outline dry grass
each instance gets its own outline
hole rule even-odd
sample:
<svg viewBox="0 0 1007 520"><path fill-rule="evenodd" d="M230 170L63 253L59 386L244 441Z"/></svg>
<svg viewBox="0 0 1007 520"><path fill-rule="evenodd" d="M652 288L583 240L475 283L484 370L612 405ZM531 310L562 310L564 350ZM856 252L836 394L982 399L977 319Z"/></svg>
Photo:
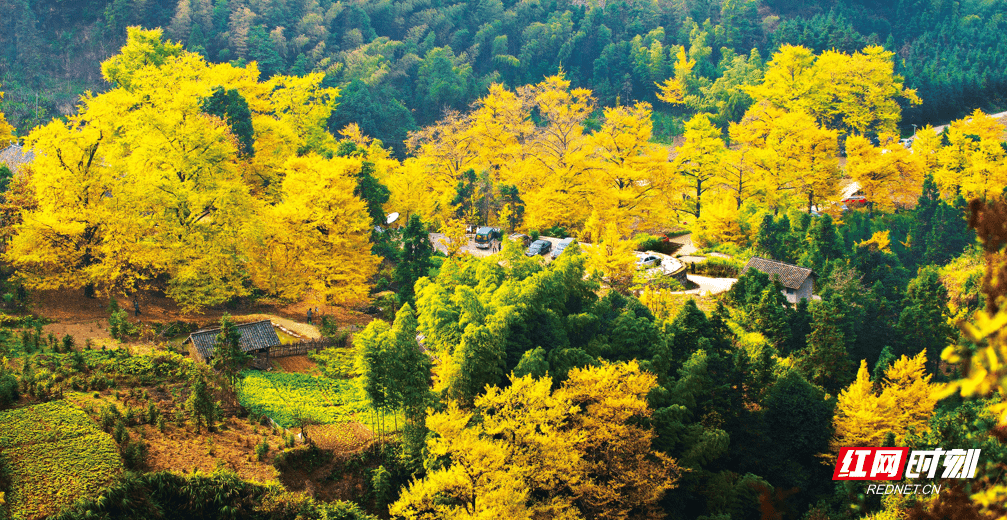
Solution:
<svg viewBox="0 0 1007 520"><path fill-rule="evenodd" d="M279 429L274 433L270 428L250 425L248 421L229 417L212 433L196 434L191 427L177 427L173 424L166 425L164 434L151 425L134 427L142 431L149 448L147 462L149 471L169 470L189 473L195 470L211 471L221 465L234 471L243 478L260 482L277 481L280 474L270 463L278 447L284 443ZM271 448L270 453L262 463L256 460L254 448L265 437Z"/></svg>
<svg viewBox="0 0 1007 520"><path fill-rule="evenodd" d="M283 431L251 424L246 420L233 417L225 418L214 432L209 433L204 429L198 435L190 425L179 427L172 421L173 405L170 394L147 387L151 400L158 403L158 407L166 422L164 434L153 425L140 425L129 428L132 439L144 439L148 446L147 471L169 470L189 473L195 470L210 471L222 466L232 469L243 478L260 482L277 481L279 474L271 464L272 456L283 442ZM117 400L109 390L104 392L68 393L66 398L81 407L90 406L96 413L110 402L116 404L121 410L125 409L125 398ZM255 459L254 448L265 436L271 447L270 455L262 463ZM130 402L136 409L143 403Z"/></svg>
<svg viewBox="0 0 1007 520"><path fill-rule="evenodd" d="M361 423L354 422L340 425L325 425L310 427L309 432L310 437L319 448L333 451L337 453L353 453L365 448L374 440L373 432Z"/></svg>

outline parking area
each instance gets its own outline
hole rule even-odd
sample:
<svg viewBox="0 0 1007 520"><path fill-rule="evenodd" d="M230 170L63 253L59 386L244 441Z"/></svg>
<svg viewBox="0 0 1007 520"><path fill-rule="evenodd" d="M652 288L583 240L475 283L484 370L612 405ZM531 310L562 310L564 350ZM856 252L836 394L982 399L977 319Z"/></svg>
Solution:
<svg viewBox="0 0 1007 520"><path fill-rule="evenodd" d="M480 248L476 247L475 239L475 234L466 234L467 241L466 245L461 248L460 252L470 254L477 257L485 257L493 254L489 248ZM441 233L430 233L429 237L436 250L446 253L448 249L444 243L446 237ZM554 249L562 239L550 237L541 237L539 238L549 241ZM551 255L545 255L547 261L551 259Z"/></svg>

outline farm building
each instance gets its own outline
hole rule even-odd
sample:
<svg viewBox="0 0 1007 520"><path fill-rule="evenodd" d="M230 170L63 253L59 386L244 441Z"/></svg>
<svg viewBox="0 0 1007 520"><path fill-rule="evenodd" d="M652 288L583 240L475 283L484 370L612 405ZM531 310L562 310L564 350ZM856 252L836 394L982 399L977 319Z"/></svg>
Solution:
<svg viewBox="0 0 1007 520"><path fill-rule="evenodd" d="M782 292L789 303L796 303L803 299L812 300L815 275L811 269L801 267L786 263L758 257L752 257L743 269L743 273L753 268L768 275L772 279L778 277L784 288Z"/></svg>
<svg viewBox="0 0 1007 520"><path fill-rule="evenodd" d="M281 342L270 320L256 321L235 326L241 337L240 346L243 352L268 359L270 349L280 346ZM212 358L216 338L220 333L220 328L202 330L192 333L186 341L190 345L189 350L193 358L207 363Z"/></svg>

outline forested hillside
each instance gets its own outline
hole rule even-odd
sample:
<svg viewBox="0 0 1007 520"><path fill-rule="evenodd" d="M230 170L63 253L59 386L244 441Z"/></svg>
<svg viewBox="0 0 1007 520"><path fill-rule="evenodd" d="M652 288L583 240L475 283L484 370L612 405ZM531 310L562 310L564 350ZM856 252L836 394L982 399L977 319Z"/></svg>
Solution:
<svg viewBox="0 0 1007 520"><path fill-rule="evenodd" d="M264 79L276 74L302 75L314 71L325 72L325 86L343 86L342 106L329 123L335 130L352 121L402 155L406 132L439 120L446 109L462 109L485 93L490 83L499 81L511 87L537 82L562 70L576 87L591 88L602 106L645 101L656 103L657 83L675 74L680 50L696 62L690 103L677 107L664 106L654 113L658 138L683 132L682 119L700 110L721 113L720 126L738 120L752 100L737 87L758 82L765 59L785 44L800 44L818 52L833 49L850 54L874 43L896 53L896 70L925 102L907 107L901 126L942 122L979 108L1002 106L1007 66L1003 2L902 1L898 2L712 0L635 2L481 0L477 2L364 0L351 2L324 0L187 0L156 2L149 0L95 0L68 3L49 0L14 0L7 2L0 26L0 80L8 94L1 107L22 134L52 117L71 113L77 96L85 90L105 90L94 64L112 55L125 40L125 26L164 27L168 37L213 62L257 62Z"/></svg>

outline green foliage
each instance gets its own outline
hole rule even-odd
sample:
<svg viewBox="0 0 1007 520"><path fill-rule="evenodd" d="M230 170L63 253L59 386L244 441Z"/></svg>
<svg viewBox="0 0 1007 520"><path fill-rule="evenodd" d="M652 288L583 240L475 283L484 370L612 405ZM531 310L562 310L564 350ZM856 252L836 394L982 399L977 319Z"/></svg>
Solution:
<svg viewBox="0 0 1007 520"><path fill-rule="evenodd" d="M214 88L211 95L203 100L201 107L206 114L218 117L227 123L238 142L241 154L254 155L254 143L255 139L251 116L247 101L235 88L226 90L219 86Z"/></svg>
<svg viewBox="0 0 1007 520"><path fill-rule="evenodd" d="M391 474L382 464L371 473L370 485L376 504L380 507L385 507L393 501L395 491Z"/></svg>
<svg viewBox="0 0 1007 520"><path fill-rule="evenodd" d="M214 426L219 415L219 407L218 403L214 402L208 386L204 376L196 375L191 384L191 391L189 396L185 402L185 410L196 427L197 433L201 432L201 428L204 423L209 431L213 431Z"/></svg>
<svg viewBox="0 0 1007 520"><path fill-rule="evenodd" d="M541 346L525 352L516 366L513 371L514 376L519 378L530 375L536 378L541 378L549 375L549 363L546 356L546 352Z"/></svg>
<svg viewBox="0 0 1007 520"><path fill-rule="evenodd" d="M12 370L6 357L0 358L0 409L6 408L16 402L20 398L19 387L20 380Z"/></svg>
<svg viewBox="0 0 1007 520"><path fill-rule="evenodd" d="M878 359L871 373L871 379L874 381L882 381L886 370L892 365L897 358L893 352L890 346L886 345L882 350L878 357Z"/></svg>
<svg viewBox="0 0 1007 520"><path fill-rule="evenodd" d="M80 501L53 518L60 520L79 520L98 517L108 520L123 520L150 517L152 511L160 512L160 518L171 520L236 517L256 519L301 518L305 520L377 520L352 502L338 501L327 503L314 500L303 494L290 493L277 485L265 485L242 480L236 473L222 469L209 473L197 472L193 474L183 475L166 471L153 473L126 473L114 481L97 497Z"/></svg>
<svg viewBox="0 0 1007 520"><path fill-rule="evenodd" d="M266 437L263 437L261 442L255 446L255 450L256 460L263 461L268 453L269 449L269 444Z"/></svg>
<svg viewBox="0 0 1007 520"><path fill-rule="evenodd" d="M832 411L836 400L825 400L824 392L813 386L795 371L786 371L770 389L764 402L765 438L770 445L766 446L765 459L767 466L762 472L772 482L779 482L788 486L807 485L809 470L814 468L815 455L828 450L828 442L832 433Z"/></svg>
<svg viewBox="0 0 1007 520"><path fill-rule="evenodd" d="M928 361L928 372L935 373L939 357L944 348L957 340L957 330L949 324L951 315L948 306L948 294L940 279L938 269L932 265L920 269L917 276L908 285L903 303L903 309L899 317L897 328L903 340L901 353L909 354L925 348Z"/></svg>
<svg viewBox="0 0 1007 520"><path fill-rule="evenodd" d="M240 373L252 358L252 356L243 351L240 344L241 336L230 316L225 313L220 320L221 330L214 340L214 349L212 355L215 367L224 375L231 387L235 387Z"/></svg>
<svg viewBox="0 0 1007 520"><path fill-rule="evenodd" d="M690 268L692 273L715 278L734 278L738 276L743 266L735 260L715 257L710 256L701 262L694 263Z"/></svg>
<svg viewBox="0 0 1007 520"><path fill-rule="evenodd" d="M110 298L109 307L109 333L113 338L123 340L136 332L136 326L129 322L128 317L128 312L120 307L115 298Z"/></svg>
<svg viewBox="0 0 1007 520"><path fill-rule="evenodd" d="M795 368L810 382L826 390L832 395L837 395L839 391L854 379L854 361L848 356L844 326L847 318L845 309L838 300L830 300L824 301L815 301L810 305L811 321L811 330L807 337L807 347L795 353Z"/></svg>
<svg viewBox="0 0 1007 520"><path fill-rule="evenodd" d="M359 79L354 79L341 89L339 108L329 117L328 126L330 132L335 133L352 123L357 123L363 135L377 138L387 145L401 158L405 155L405 142L409 131L416 130L416 124L413 115L396 96L395 90L389 84L370 85Z"/></svg>
<svg viewBox="0 0 1007 520"><path fill-rule="evenodd" d="M402 248L395 271L394 278L396 283L399 287L400 300L404 303L414 301L414 286L417 280L427 275L432 266L430 260L434 250L425 225L417 214L412 214L403 233Z"/></svg>

